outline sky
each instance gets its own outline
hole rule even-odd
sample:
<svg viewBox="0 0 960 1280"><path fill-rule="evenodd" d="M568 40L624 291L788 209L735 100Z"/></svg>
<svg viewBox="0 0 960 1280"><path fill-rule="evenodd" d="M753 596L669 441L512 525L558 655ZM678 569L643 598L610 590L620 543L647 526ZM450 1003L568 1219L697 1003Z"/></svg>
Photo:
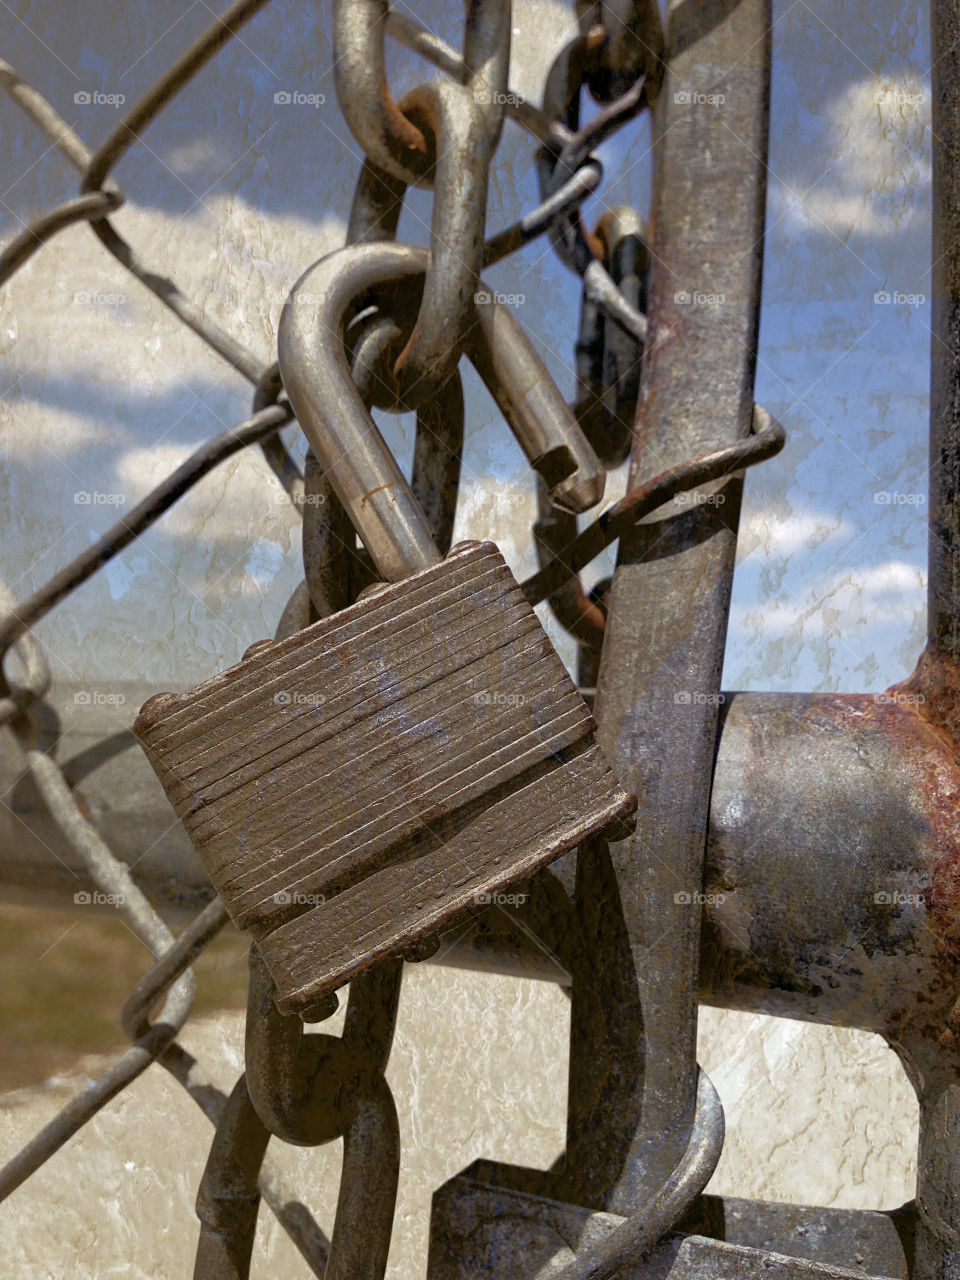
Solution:
<svg viewBox="0 0 960 1280"><path fill-rule="evenodd" d="M877 691L909 674L924 642L930 223L929 35L925 11L899 3L780 0L774 5L772 106L763 294L756 399L785 423L790 440L780 456L748 473L724 675L726 689ZM86 227L59 234L0 294L2 575L18 597L26 596L202 442L250 412L247 384L111 260ZM361 154L339 115L331 71L331 4L275 0L167 108L115 170L128 201L114 221L144 257L269 363L283 299L305 267L341 243ZM297 517L260 456L253 450L221 468L37 629L62 681L104 688L132 682L143 693L182 688L239 659L248 644L270 633L301 574ZM94 147L128 107L212 19L206 0L129 0L105 10L87 0L57 6L22 0L1 15L5 56ZM472 369L464 368L468 432L456 536L492 536L519 577L535 567L529 532L536 508L532 474ZM517 297L514 311L570 399L580 285L541 240L487 274L491 287ZM18 233L23 222L77 191L74 174L14 104L0 99L0 243ZM550 62L574 28L572 5L526 0L515 5L511 88L536 103ZM642 118L600 149L606 180L585 209L589 225L614 204L650 209L650 125ZM487 229L497 231L537 204L533 140L508 122L491 176ZM410 192L398 238L425 244L429 232L430 194ZM389 66L395 96L437 72L393 47ZM432 1L408 13L458 46L457 8ZM381 414L383 432L405 464L412 450L412 421ZM584 573L588 585L613 568L612 552ZM276 103L282 91L314 96L316 105ZM609 478L606 502L623 493L624 475ZM566 660L572 646L548 623ZM302 453L294 427L285 436Z"/></svg>

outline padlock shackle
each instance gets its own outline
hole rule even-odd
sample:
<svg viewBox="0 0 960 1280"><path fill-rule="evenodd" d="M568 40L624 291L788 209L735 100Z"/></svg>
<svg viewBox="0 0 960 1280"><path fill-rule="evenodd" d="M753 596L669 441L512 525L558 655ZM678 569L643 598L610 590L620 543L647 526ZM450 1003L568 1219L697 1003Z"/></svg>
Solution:
<svg viewBox="0 0 960 1280"><path fill-rule="evenodd" d="M399 581L442 560L428 521L353 381L343 344L343 326L352 300L361 292L384 282L384 250L396 247L378 244L335 251L308 269L296 283L284 307L278 330L278 357L284 387L297 418L313 450L384 580ZM423 272L423 262L419 260L390 275L393 280Z"/></svg>
<svg viewBox="0 0 960 1280"><path fill-rule="evenodd" d="M302 428L383 578L395 582L441 559L423 512L353 383L343 345L343 326L354 298L373 287L421 277L429 261L427 251L407 245L379 242L335 251L309 268L294 286L281 315L278 338L279 363L285 389ZM475 304L477 321L470 333L468 353L512 429L530 463L547 482L554 505L573 512L585 511L602 499L606 474L543 364L509 309L481 284L479 295L489 299Z"/></svg>

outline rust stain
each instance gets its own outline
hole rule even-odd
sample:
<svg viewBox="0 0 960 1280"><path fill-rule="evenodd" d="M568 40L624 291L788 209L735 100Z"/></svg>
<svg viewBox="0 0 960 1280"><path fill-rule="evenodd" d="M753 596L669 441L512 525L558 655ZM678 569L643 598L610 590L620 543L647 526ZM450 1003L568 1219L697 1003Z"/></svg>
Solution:
<svg viewBox="0 0 960 1280"><path fill-rule="evenodd" d="M393 482L388 482L373 489L364 495L361 501L361 508L366 504L368 500L377 493L389 488L393 487Z"/></svg>

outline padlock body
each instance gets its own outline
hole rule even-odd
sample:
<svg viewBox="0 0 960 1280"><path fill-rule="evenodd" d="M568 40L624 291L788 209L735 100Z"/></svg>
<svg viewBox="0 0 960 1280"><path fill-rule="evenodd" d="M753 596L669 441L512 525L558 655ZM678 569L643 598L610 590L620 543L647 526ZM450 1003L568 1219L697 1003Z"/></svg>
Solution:
<svg viewBox="0 0 960 1280"><path fill-rule="evenodd" d="M301 1011L384 956L429 935L633 809L635 802L619 785L594 744L595 723L498 550L492 543L467 543L455 548L445 560L281 641L260 646L242 662L185 693L150 699L133 727L235 923L253 933L277 985L280 1008Z"/></svg>

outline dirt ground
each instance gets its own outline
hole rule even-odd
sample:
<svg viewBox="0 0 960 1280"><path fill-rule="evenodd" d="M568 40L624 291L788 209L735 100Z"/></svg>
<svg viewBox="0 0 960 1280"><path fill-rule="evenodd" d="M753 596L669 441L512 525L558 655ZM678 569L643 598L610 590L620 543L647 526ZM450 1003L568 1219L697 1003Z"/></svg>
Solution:
<svg viewBox="0 0 960 1280"><path fill-rule="evenodd" d="M150 967L150 954L122 921L103 915L3 904L0 912L0 1093L35 1085L69 1071L81 1056L123 1049L128 1043L119 1023L120 1006L133 985ZM245 1007L247 939L235 932L224 932L207 948L197 963L197 994L193 1016L216 1010L237 1010Z"/></svg>

